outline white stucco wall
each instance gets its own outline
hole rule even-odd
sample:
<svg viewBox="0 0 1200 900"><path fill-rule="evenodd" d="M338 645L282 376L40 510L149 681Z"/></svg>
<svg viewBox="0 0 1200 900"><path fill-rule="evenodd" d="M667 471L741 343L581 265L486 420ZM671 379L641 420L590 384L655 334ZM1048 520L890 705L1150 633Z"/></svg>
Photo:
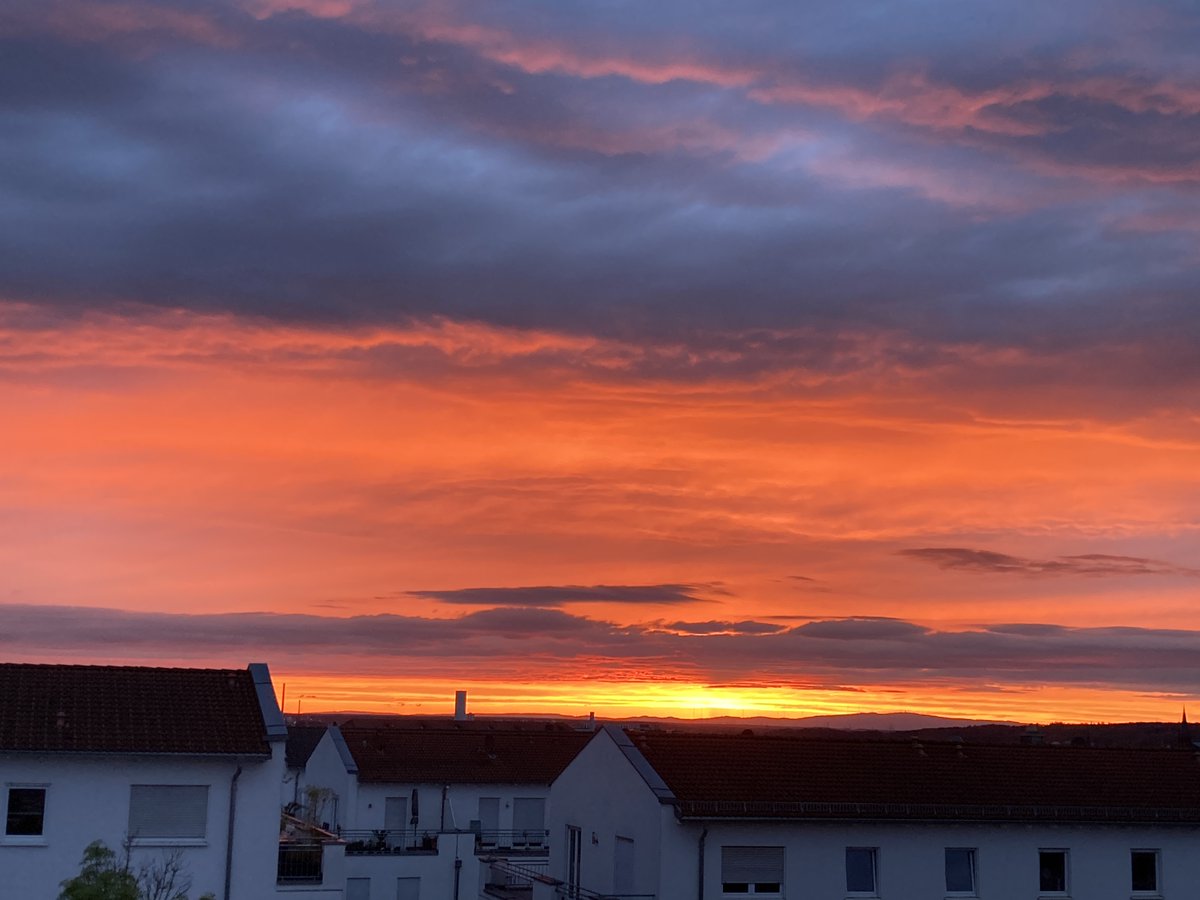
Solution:
<svg viewBox="0 0 1200 900"><path fill-rule="evenodd" d="M46 785L44 829L40 839L0 837L0 900L51 900L58 895L60 882L77 874L84 847L95 840L102 840L112 849L119 851L127 834L131 784L209 785L206 836L202 841L178 842L193 883L192 897L208 892L223 898L231 780L239 761L230 758L12 753L0 755L0 788L11 783ZM279 825L278 792L284 769L283 742L275 742L270 760L243 759L238 785L230 900L256 900L274 893ZM165 841L133 850L134 864L174 848Z"/></svg>
<svg viewBox="0 0 1200 900"><path fill-rule="evenodd" d="M331 732L327 730L315 748L299 778L298 794L300 803L306 803L305 789L310 786L332 790L337 799L336 805L330 804L322 816L322 821L328 821L332 829L355 827L350 824L354 817L357 803L357 777L347 771L345 763L335 744Z"/></svg>
<svg viewBox="0 0 1200 900"><path fill-rule="evenodd" d="M847 897L845 854L846 847L877 847L877 896L886 900L941 900L946 897L944 852L947 847L975 848L977 895L998 900L1037 900L1039 849L1068 850L1068 895L1077 900L1122 900L1156 897L1192 900L1200 883L1200 828L1180 826L856 823L678 821L673 806L662 804L609 736L601 732L552 785L550 809L551 849L550 875L567 881L567 825L577 825L583 834L580 887L603 894L614 892L613 846L618 835L635 839L635 874L628 893L653 894L660 900L748 900L748 894L723 894L721 871L723 846L784 847L785 866L782 896L791 900L842 900ZM1154 894L1133 894L1130 869L1131 849L1160 851L1159 891ZM704 838L704 891L699 886L701 834ZM537 887L534 900L551 900L554 891Z"/></svg>
<svg viewBox="0 0 1200 900"><path fill-rule="evenodd" d="M614 892L617 836L633 839L634 863L629 893L654 894L659 892L661 839L664 832L662 817L672 809L663 807L606 732L600 731L560 775L551 788L548 818L551 844L550 876L565 881L567 877L567 838L569 825L581 830L580 887L602 893Z"/></svg>
<svg viewBox="0 0 1200 900"><path fill-rule="evenodd" d="M446 794L446 802L443 813L443 786L439 784L388 784L359 782L356 791L355 813L352 822L349 818L344 827L358 830L383 828L386 797L401 797L410 799L414 787L418 792L419 820L416 830L418 834L425 832L435 834L441 831L468 830L472 820L479 819L479 801L481 797L495 797L500 799L498 829L505 832L513 829L513 801L517 798L539 798L548 801L550 790L548 785L510 785L500 784L466 785L459 784L449 785Z"/></svg>
<svg viewBox="0 0 1200 900"><path fill-rule="evenodd" d="M482 872L474 852L474 836L470 834L443 834L438 837L438 852L434 854L347 855L345 859L345 878L370 878L370 900L396 900L396 883L398 878L420 878L419 893L420 900L474 900L480 897ZM455 862L460 862L457 896L455 892Z"/></svg>
<svg viewBox="0 0 1200 900"><path fill-rule="evenodd" d="M846 897L845 847L877 847L878 896L890 900L921 900L945 897L944 850L948 847L976 847L977 895L1005 900L1038 897L1038 849L1067 849L1069 853L1068 895L1089 900L1131 900L1130 851L1135 848L1161 850L1161 877L1157 897L1193 898L1200 874L1200 829L1180 827L1120 826L855 824L707 824L704 900L722 900L721 878L721 846L784 846L785 876L782 895L791 899ZM672 841L663 861L663 872L695 871L700 823L681 823L671 826L684 840ZM661 900L696 900L695 877L664 880Z"/></svg>

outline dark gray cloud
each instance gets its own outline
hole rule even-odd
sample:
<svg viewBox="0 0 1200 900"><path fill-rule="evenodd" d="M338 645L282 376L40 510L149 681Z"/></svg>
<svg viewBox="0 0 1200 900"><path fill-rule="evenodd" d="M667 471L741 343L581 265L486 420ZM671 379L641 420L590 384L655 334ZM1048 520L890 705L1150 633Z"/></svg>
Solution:
<svg viewBox="0 0 1200 900"><path fill-rule="evenodd" d="M635 10L627 5L471 3L414 7L356 3L340 18L253 2L125 4L56 0L12 3L0 56L0 292L67 310L129 301L324 321L397 321L436 313L522 325L649 335L673 333L686 314L697 342L722 329L810 326L822 332L868 328L1005 345L1099 347L1134 341L1185 362L1196 355L1158 350L1198 339L1193 225L1157 217L1154 210L1189 207L1200 177L1200 77L1187 38L1198 34L1195 14L1163 4L1146 19L1075 0L1049 14L1013 17L1004 3L973 4L970 14L948 0L912 10L775 2L749 8L672 2Z"/></svg>
<svg viewBox="0 0 1200 900"><path fill-rule="evenodd" d="M915 548L898 551L900 555L931 564L943 569L985 573L1015 574L1033 577L1076 576L1099 578L1141 576L1167 576L1200 577L1200 570L1148 558L1106 554L1089 554L1069 555L1048 559L1023 558L993 551L964 548L946 547L942 548Z"/></svg>
<svg viewBox="0 0 1200 900"><path fill-rule="evenodd" d="M754 622L703 622L620 626L552 609L501 608L477 611L451 620L395 615L337 617L258 613L193 615L9 604L0 607L0 636L11 655L34 660L83 652L90 659L118 659L177 664L180 659L222 660L231 664L259 658L282 665L306 665L319 658L324 672L411 673L413 665L431 676L470 670L484 663L493 677L558 677L582 664L591 675L653 681L669 678L699 679L714 684L822 684L846 688L884 684L900 686L1033 687L1046 684L1102 685L1136 690L1198 692L1200 684L1194 663L1200 650L1200 631L1125 627L1084 628L1032 623L997 624L958 631L940 630L893 619L825 619L782 630Z"/></svg>
<svg viewBox="0 0 1200 900"><path fill-rule="evenodd" d="M494 588L485 587L447 590L417 590L404 592L409 596L454 604L486 606L552 607L568 604L589 603L663 604L704 602L703 593L725 591L710 585L682 584L653 584L649 585L623 585L498 587Z"/></svg>

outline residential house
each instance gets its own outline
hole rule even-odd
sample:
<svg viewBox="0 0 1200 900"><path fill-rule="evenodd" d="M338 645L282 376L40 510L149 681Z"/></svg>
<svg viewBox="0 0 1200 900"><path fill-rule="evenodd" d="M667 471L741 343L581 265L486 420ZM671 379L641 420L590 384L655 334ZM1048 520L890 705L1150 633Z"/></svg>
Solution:
<svg viewBox="0 0 1200 900"><path fill-rule="evenodd" d="M283 765L284 723L277 706L265 664L238 670L54 665L0 664L0 800L6 812L5 832L0 838L0 898L16 900L57 897L60 882L77 874L84 848L95 840L130 856L136 866L178 851L196 897L205 892L230 900L254 900L275 893L279 818L277 800Z"/></svg>
<svg viewBox="0 0 1200 900"><path fill-rule="evenodd" d="M328 789L336 798L336 829L346 841L346 900L474 900L501 876L492 863L516 859L525 871L544 872L548 863L547 801L551 784L591 736L563 726L544 723L523 726L428 720L420 724L363 728L348 724L330 731L313 752L304 775L305 785ZM500 883L512 886L515 877L510 873ZM347 762L338 744L344 746L350 758Z"/></svg>
<svg viewBox="0 0 1200 900"><path fill-rule="evenodd" d="M728 900L753 894L777 898L916 900L920 898L1086 898L1092 900L1193 897L1200 872L1200 758L1191 750L1136 750L1057 746L989 746L905 741L819 740L783 736L625 731L611 725L597 734L556 779L550 794L551 877L534 884L535 899L649 896L662 900Z"/></svg>

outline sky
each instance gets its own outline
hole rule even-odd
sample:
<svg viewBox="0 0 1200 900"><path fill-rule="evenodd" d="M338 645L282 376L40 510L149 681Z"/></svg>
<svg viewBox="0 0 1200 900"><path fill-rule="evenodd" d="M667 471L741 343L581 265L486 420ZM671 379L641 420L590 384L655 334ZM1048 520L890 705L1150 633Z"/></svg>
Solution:
<svg viewBox="0 0 1200 900"><path fill-rule="evenodd" d="M1200 697L1200 12L1187 0L684 2L269 0L9 0L0 14L0 648L9 661L239 666L268 661L288 709L447 714L460 687L478 713L800 715L899 710L1022 721L1171 720Z"/></svg>

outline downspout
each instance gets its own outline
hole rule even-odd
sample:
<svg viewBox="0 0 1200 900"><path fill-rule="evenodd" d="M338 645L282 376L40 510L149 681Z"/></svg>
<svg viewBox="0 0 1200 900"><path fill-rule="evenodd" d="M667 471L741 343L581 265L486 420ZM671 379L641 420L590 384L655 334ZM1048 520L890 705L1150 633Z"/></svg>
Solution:
<svg viewBox="0 0 1200 900"><path fill-rule="evenodd" d="M447 797L448 789L448 785L444 784L442 789L441 798L440 832L445 832L446 810Z"/></svg>
<svg viewBox="0 0 1200 900"><path fill-rule="evenodd" d="M698 851L698 900L704 900L705 890L705 848L708 831L707 826L704 826L699 838Z"/></svg>
<svg viewBox="0 0 1200 900"><path fill-rule="evenodd" d="M224 900L230 900L231 890L232 863L234 844L234 826L236 814L237 784L243 770L239 762L230 782L230 792L224 884Z"/></svg>
<svg viewBox="0 0 1200 900"><path fill-rule="evenodd" d="M462 864L462 860L456 856L454 863L454 883L452 900L459 900L459 892ZM456 847L456 855L457 853L458 835L455 835Z"/></svg>

